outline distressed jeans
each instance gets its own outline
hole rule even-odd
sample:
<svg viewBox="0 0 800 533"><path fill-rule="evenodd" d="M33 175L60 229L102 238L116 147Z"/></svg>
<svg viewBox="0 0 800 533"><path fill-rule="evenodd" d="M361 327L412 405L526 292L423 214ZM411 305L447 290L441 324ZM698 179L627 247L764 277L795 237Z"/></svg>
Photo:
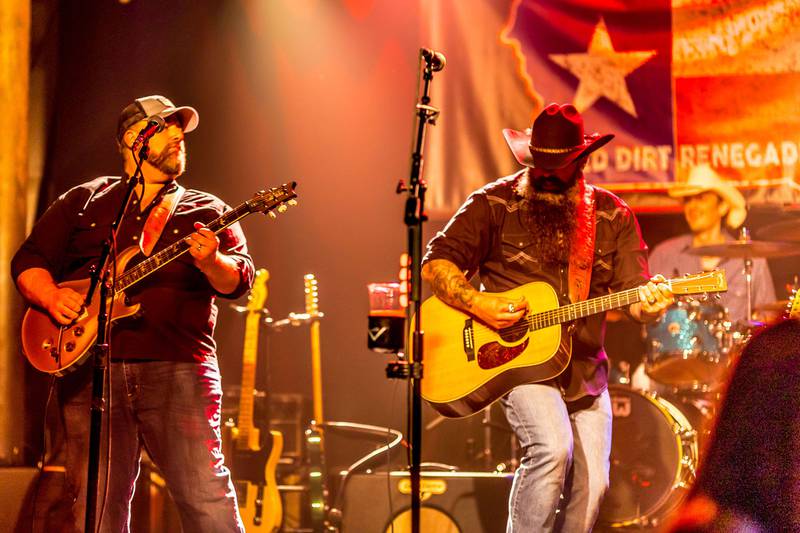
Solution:
<svg viewBox="0 0 800 533"><path fill-rule="evenodd" d="M575 533L591 531L599 512L599 507L609 483L612 417L609 393L605 391L599 397L587 397L575 402L565 402L558 387L551 384L526 384L515 388L501 400L507 417L524 453L515 475L509 500L509 516L506 533L562 532Z"/></svg>
<svg viewBox="0 0 800 533"><path fill-rule="evenodd" d="M96 516L102 517L100 532L129 533L130 509L143 446L161 471L179 512L184 532L244 532L229 471L224 465L220 439L221 381L216 359L210 358L201 363L161 361L113 362L109 365L111 379L110 412L111 434L110 467L107 494L104 498L108 428L104 417ZM69 494L73 501L72 511L75 531L83 531L86 499L86 479L89 439L92 364L88 363L75 372L62 378L59 383L59 394L66 434L66 477Z"/></svg>

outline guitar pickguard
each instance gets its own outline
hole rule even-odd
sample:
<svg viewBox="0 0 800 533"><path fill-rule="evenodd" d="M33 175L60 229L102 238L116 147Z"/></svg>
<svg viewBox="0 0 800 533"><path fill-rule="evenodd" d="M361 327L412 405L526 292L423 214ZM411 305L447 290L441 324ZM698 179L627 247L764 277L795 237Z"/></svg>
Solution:
<svg viewBox="0 0 800 533"><path fill-rule="evenodd" d="M525 339L524 342L516 346L507 347L502 345L497 342L491 342L481 346L478 351L478 364L481 369L487 370L501 366L509 362L517 357L525 351L529 343L529 339Z"/></svg>

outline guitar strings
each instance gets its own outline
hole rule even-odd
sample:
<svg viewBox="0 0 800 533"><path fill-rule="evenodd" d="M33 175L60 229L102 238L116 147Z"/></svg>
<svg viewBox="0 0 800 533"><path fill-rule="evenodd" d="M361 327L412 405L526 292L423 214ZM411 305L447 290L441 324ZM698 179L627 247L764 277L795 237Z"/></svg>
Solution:
<svg viewBox="0 0 800 533"><path fill-rule="evenodd" d="M586 300L549 310L527 315L517 323L511 326L497 330L479 323L480 328L473 326L473 338L475 345L479 342L508 334L513 335L522 334L529 330L535 331L604 311L639 302L638 295L638 286L627 290ZM701 280L709 277L716 278L715 272L704 275L681 279L672 279L666 281L672 291L680 288L685 295L690 292L707 292L719 290L718 284L703 286L685 286L685 282L690 281L696 283ZM612 305L603 309L597 309L598 306L605 307L606 302Z"/></svg>
<svg viewBox="0 0 800 533"><path fill-rule="evenodd" d="M579 302L558 308L527 315L517 323L509 327L496 330L480 323L480 329L473 325L473 338L475 342L497 337L497 335L517 335L532 329L535 331L587 316L601 311L636 303L638 298L628 301L631 296L638 295L638 287L628 290ZM604 307L607 301L612 306L597 310L597 306Z"/></svg>

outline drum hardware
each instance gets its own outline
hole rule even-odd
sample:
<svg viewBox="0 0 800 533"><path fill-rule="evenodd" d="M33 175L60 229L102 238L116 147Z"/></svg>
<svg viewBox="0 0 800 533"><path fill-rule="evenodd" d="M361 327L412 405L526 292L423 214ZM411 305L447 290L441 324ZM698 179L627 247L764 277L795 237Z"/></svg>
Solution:
<svg viewBox="0 0 800 533"><path fill-rule="evenodd" d="M712 390L719 385L729 366L729 355L732 346L731 323L727 319L725 310L718 304L710 300L704 301L682 299L675 302L658 321L645 327L645 334L648 341L645 365L645 371L652 379L678 390L696 391L701 390Z"/></svg>
<svg viewBox="0 0 800 533"><path fill-rule="evenodd" d="M687 252L692 255L735 258L742 258L744 262L744 271L746 283L747 317L752 320L753 314L752 281L753 257L773 258L800 255L800 243L794 242L784 242L773 240L754 241L750 237L750 232L745 226L740 229L740 235L738 240L721 243L690 248Z"/></svg>

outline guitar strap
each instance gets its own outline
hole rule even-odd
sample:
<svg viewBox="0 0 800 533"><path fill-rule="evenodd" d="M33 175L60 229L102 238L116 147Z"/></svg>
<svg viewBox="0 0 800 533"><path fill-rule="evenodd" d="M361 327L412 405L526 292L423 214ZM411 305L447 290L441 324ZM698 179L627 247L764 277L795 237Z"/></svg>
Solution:
<svg viewBox="0 0 800 533"><path fill-rule="evenodd" d="M140 249L145 256L149 256L152 252L162 233L164 228L174 213L178 204L186 189L177 183L176 186L171 192L164 194L158 204L153 207L143 227L141 238L139 239Z"/></svg>
<svg viewBox="0 0 800 533"><path fill-rule="evenodd" d="M581 180L582 186L581 201L577 211L577 225L571 245L572 252L570 256L568 276L569 298L572 303L585 300L589 293L594 254L596 230L596 214L595 191L593 186Z"/></svg>

